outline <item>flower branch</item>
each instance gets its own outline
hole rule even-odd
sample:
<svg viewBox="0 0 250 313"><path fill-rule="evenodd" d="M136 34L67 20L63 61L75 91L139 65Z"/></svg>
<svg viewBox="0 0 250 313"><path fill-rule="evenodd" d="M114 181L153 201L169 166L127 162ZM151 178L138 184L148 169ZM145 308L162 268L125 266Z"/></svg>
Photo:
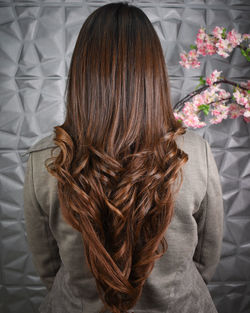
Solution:
<svg viewBox="0 0 250 313"><path fill-rule="evenodd" d="M176 119L181 121L187 126L197 128L204 127L206 123L200 120L200 111L207 115L211 113L212 117L209 121L214 124L220 123L223 119L230 118L236 118L242 115L245 122L250 122L250 79L246 82L238 83L227 79L221 75L221 71L214 70L210 76L205 79L201 76L199 84L196 86L194 91L184 97L174 105L174 114ZM182 61L178 62L185 68L197 68L201 65L198 59L198 55L211 55L216 53L225 58L229 56L229 54L234 48L239 47L243 56L250 62L250 44L246 48L242 43L250 38L250 34L239 34L234 29L226 34L226 29L221 27L216 26L213 31L213 35L205 33L205 29L201 28L198 33L195 41L196 45L191 45L191 50L187 53L180 53ZM233 94L221 88L221 83L227 84L233 86Z"/></svg>

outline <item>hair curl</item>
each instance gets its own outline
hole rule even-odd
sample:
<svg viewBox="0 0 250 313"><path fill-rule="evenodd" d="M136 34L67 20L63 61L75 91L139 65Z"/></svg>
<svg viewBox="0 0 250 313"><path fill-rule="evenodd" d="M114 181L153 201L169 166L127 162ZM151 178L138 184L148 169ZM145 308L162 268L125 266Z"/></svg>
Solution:
<svg viewBox="0 0 250 313"><path fill-rule="evenodd" d="M173 216L175 196L178 192L182 183L182 167L188 160L188 155L176 146L176 137L185 134L186 128L174 118L170 97L167 69L159 39L151 23L142 10L125 2L107 4L97 9L88 17L80 30L72 56L67 85L67 113L65 121L62 125L54 127L56 148L61 147L58 156L53 156L53 148L51 152L52 163L46 165L48 171L58 179L58 195L63 216L70 225L82 234L87 263L96 280L97 287L104 306L103 310L108 309L115 313L126 312L135 305L142 292L143 285L153 269L155 261L166 252L168 245L164 235ZM179 173L181 178L178 188L174 189Z"/></svg>

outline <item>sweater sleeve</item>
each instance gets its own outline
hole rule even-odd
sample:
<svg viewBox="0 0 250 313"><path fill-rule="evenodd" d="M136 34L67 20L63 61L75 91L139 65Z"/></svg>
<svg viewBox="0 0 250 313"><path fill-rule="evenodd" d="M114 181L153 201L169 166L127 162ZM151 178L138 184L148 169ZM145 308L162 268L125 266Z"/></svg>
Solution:
<svg viewBox="0 0 250 313"><path fill-rule="evenodd" d="M49 223L49 218L39 205L35 194L33 176L33 153L30 153L27 163L23 189L24 209L24 214L26 233L28 245L31 253L33 262L42 282L43 282L48 290L51 289L55 276L60 266L61 261L57 244L50 230Z"/></svg>
<svg viewBox="0 0 250 313"><path fill-rule="evenodd" d="M223 197L221 184L218 169L210 146L207 141L205 141L206 151L207 173L207 186L206 193L202 201L198 210L194 215L197 223L198 241L194 254L193 260L197 268L206 284L212 279L220 259L222 246L223 236L224 211L223 202Z"/></svg>

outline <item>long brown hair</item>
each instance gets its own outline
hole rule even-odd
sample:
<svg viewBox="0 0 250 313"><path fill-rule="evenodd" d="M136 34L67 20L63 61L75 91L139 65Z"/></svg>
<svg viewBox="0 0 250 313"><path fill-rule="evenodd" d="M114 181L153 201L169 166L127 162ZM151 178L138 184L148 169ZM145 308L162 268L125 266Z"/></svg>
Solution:
<svg viewBox="0 0 250 313"><path fill-rule="evenodd" d="M66 221L82 235L87 263L96 280L98 291L106 309L116 313L125 312L135 305L141 294L144 283L154 267L155 261L166 252L168 245L164 235L173 215L174 205L174 198L182 183L182 166L188 161L188 155L177 147L175 139L186 132L185 128L174 116L171 102L167 69L160 41L149 19L141 9L126 2L104 4L89 15L82 26L72 56L67 84L66 118L62 125L54 127L56 145L60 147L60 154L51 158L53 162L46 169L58 179L58 194L62 213ZM180 173L181 179L178 189L174 190L173 184Z"/></svg>

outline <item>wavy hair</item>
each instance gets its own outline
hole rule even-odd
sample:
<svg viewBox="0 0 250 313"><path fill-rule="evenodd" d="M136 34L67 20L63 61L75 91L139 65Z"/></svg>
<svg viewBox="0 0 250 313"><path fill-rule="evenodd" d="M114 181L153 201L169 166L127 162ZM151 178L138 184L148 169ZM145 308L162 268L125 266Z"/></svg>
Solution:
<svg viewBox="0 0 250 313"><path fill-rule="evenodd" d="M66 117L63 124L54 128L56 148L60 147L59 155L50 157L51 163L46 165L48 171L57 178L60 205L65 221L82 234L87 265L95 278L98 291L104 305L102 313L106 308L115 313L126 312L135 305L141 294L144 283L154 267L155 261L167 251L168 245L164 235L173 216L175 196L183 181L182 166L188 161L188 155L176 146L176 138L186 132L186 128L174 116L170 96L168 74L160 41L154 28L147 16L141 9L126 2L108 3L98 8L88 16L81 28L75 45L70 65L66 89ZM179 175L181 179L177 189L172 188Z"/></svg>

